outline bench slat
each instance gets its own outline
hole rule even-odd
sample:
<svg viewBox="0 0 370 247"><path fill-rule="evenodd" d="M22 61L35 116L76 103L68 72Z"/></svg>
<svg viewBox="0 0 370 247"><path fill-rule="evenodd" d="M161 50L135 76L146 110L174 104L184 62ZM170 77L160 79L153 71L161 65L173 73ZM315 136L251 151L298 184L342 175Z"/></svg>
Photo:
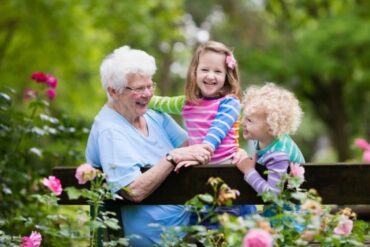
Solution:
<svg viewBox="0 0 370 247"><path fill-rule="evenodd" d="M197 194L210 192L210 187L206 183L209 177L220 177L232 188L239 190L241 194L235 201L236 204L262 204L261 199L257 196L255 191L243 180L243 176L235 166L229 165L209 165L193 167L182 170L179 174L173 173L167 178L159 188L140 204L182 204ZM370 165L360 164L334 163L336 164L312 164L308 163L304 165L306 182L303 185L304 188L315 188L323 199L323 203L327 204L348 205L370 204ZM57 167L53 169L53 175L60 179L64 188L70 186L81 188L88 186L88 184L84 186L78 184L74 176L76 168ZM73 205L86 204L85 200L68 200L64 191L58 204ZM128 201L121 201L120 204L132 204Z"/></svg>

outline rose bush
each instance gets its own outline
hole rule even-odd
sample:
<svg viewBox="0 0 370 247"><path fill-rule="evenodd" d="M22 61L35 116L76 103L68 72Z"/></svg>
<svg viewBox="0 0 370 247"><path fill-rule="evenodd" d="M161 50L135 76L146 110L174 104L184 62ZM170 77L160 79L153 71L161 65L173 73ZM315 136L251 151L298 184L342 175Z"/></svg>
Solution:
<svg viewBox="0 0 370 247"><path fill-rule="evenodd" d="M0 92L0 152L2 156L0 162L0 246L19 246L21 240L18 236L25 236L34 230L34 222L41 222L60 211L58 207L55 212L52 203L45 207L39 205L36 197L32 196L43 192L43 186L40 182L41 178L51 173L51 169L56 166L80 163L84 158L84 148L88 132L88 123L72 119L66 114L56 109L54 105L57 101L56 94L58 86L58 80L51 74L39 72L32 74L30 83L26 85L23 95L19 95L16 91L8 87L2 88ZM50 223L46 232L41 233L46 236L42 241L44 246L69 246L69 243L57 244L53 236L58 236L57 229L62 226L68 226L64 224L65 219L58 219L54 225ZM76 220L71 219L71 224L77 224ZM65 234L65 230L61 230L61 234ZM68 212L68 208L62 210Z"/></svg>

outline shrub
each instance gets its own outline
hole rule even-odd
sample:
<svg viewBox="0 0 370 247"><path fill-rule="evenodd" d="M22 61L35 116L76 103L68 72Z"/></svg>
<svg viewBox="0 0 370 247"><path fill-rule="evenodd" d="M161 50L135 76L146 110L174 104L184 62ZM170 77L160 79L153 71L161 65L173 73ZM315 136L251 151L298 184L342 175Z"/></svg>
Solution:
<svg viewBox="0 0 370 247"><path fill-rule="evenodd" d="M65 114L59 112L53 113L52 106L57 100L57 89L58 81L54 76L39 72L32 75L32 82L28 88L24 90L23 97L11 88L6 88L0 91L0 152L1 156L0 165L0 226L3 236L10 235L28 235L32 232L27 223L20 223L17 219L24 219L29 217L37 221L45 218L50 213L47 208L41 209L35 207L34 198L29 195L40 193L42 189L39 182L41 177L49 175L53 167L62 165L66 166L78 163L85 159L82 151L89 131L85 122L72 119Z"/></svg>
<svg viewBox="0 0 370 247"><path fill-rule="evenodd" d="M240 217L225 213L219 216L213 210L217 204L230 205L237 192L232 189L219 178L210 178L208 182L214 190L214 195L206 194L200 194L189 200L188 204L197 215L206 204L211 212L204 217L212 217L211 221L220 223L220 227L216 229L207 229L204 225L185 226L167 229L163 236L164 246L195 246L195 243L200 243L204 246L241 246L250 247L257 246L261 247L276 246L307 246L313 242L322 246L364 246L365 239L369 237L369 224L361 220L356 220L356 215L349 207L334 213L331 207L321 203L321 199L314 189L306 190L299 187L304 181L304 168L296 164L291 164L291 173L285 176L280 183L281 193L277 194L270 192L260 194L265 204L262 214L258 214ZM188 237L183 239L177 238L175 232L188 232ZM228 196L228 200L220 201L220 198L225 198L225 192ZM274 213L265 213L272 209ZM199 218L199 224L205 219Z"/></svg>

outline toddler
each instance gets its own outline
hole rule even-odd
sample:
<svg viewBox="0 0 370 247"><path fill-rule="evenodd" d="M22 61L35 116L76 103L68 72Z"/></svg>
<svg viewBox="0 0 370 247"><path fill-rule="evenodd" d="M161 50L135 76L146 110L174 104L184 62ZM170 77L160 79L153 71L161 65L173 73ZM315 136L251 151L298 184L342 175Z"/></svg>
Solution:
<svg viewBox="0 0 370 247"><path fill-rule="evenodd" d="M253 140L256 151L256 156L251 158L244 158L236 165L244 175L245 181L253 187L255 191L259 193L267 191L280 192L278 184L282 176L286 174L290 162L299 163L305 163L304 157L298 147L288 134L293 133L298 128L303 114L298 101L291 92L272 83L268 83L261 87L255 86L249 87L245 92L243 101L244 115L242 124L243 130L243 137L248 140ZM255 170L255 163L263 165L269 171L267 181Z"/></svg>

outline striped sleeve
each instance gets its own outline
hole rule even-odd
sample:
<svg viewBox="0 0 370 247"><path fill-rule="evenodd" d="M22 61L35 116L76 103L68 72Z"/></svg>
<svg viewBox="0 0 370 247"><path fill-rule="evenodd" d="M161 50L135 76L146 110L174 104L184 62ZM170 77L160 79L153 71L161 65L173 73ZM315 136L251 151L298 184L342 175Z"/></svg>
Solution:
<svg viewBox="0 0 370 247"><path fill-rule="evenodd" d="M253 187L256 192L259 193L270 191L277 193L280 193L280 188L278 188L279 181L280 181L285 173L286 175L289 164L289 157L286 153L282 152L271 152L264 157L264 163L268 171L267 181L254 169L244 175L244 180Z"/></svg>
<svg viewBox="0 0 370 247"><path fill-rule="evenodd" d="M185 101L185 96L180 96L169 97L163 96L153 96L150 102L149 103L149 108L154 110L171 114L175 114L180 115L182 111Z"/></svg>
<svg viewBox="0 0 370 247"><path fill-rule="evenodd" d="M209 144L213 147L214 151L219 145L228 133L238 119L240 111L240 103L238 99L234 96L226 97L220 103L219 108L214 120L212 122L211 126L206 135L204 139L203 143Z"/></svg>

